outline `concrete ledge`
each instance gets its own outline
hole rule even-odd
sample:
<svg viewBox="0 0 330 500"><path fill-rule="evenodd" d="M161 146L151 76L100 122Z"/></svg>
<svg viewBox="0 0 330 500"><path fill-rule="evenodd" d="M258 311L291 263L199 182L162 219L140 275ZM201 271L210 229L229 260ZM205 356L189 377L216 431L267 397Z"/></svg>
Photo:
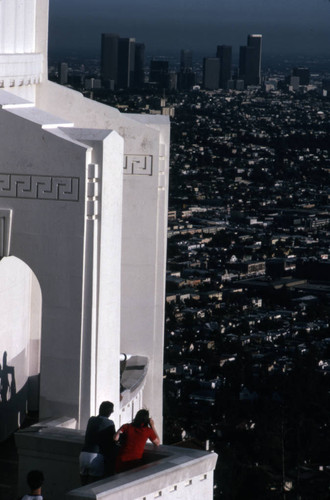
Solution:
<svg viewBox="0 0 330 500"><path fill-rule="evenodd" d="M157 492L161 492L162 499L166 497L168 491L177 492L178 496L170 494L173 500L187 498L203 498L203 500L211 500L213 496L213 472L217 459L217 454L202 451L172 446L161 446L157 448L152 445L146 445L143 464L139 467L127 472L121 473L83 487L80 486L79 465L79 455L84 441L84 431L41 425L18 431L15 435L19 458L19 494L23 494L26 487L25 480L27 472L32 469L41 469L46 477L43 492L47 500L72 499L132 500L144 498Z"/></svg>
<svg viewBox="0 0 330 500"><path fill-rule="evenodd" d="M115 500L134 500L170 488L183 483L187 486L193 486L193 478L198 478L198 482L204 479L207 474L211 475L212 488L213 490L213 471L215 467L217 459L217 455L213 453L209 453L202 451L171 446L161 446L156 449L151 445L146 445L145 458L147 461L149 453L153 461L131 470L74 490L68 493L66 499L90 499ZM188 495L179 498L199 498L196 491L191 497L192 489ZM206 497L204 495L204 500L213 498L212 496ZM160 496L165 497L164 493Z"/></svg>

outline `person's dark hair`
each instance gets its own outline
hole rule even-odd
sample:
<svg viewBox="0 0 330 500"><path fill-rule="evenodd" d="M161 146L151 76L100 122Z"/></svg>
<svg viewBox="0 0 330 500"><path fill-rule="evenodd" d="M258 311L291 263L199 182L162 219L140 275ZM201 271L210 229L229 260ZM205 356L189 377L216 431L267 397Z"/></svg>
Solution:
<svg viewBox="0 0 330 500"><path fill-rule="evenodd" d="M31 470L27 475L27 482L32 491L37 489L41 487L44 481L44 476L42 471L36 470Z"/></svg>
<svg viewBox="0 0 330 500"><path fill-rule="evenodd" d="M140 427L147 426L149 423L150 419L149 415L149 411L145 409L140 409L136 414L134 419L132 423L132 425L136 427Z"/></svg>
<svg viewBox="0 0 330 500"><path fill-rule="evenodd" d="M99 408L99 414L100 416L109 417L113 411L114 407L113 403L109 401L106 401L102 402Z"/></svg>

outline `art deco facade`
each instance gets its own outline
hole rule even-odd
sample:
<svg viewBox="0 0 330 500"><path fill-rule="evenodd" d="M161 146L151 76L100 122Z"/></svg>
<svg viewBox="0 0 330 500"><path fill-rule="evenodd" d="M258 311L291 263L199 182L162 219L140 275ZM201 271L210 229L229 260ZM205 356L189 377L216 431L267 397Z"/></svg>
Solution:
<svg viewBox="0 0 330 500"><path fill-rule="evenodd" d="M169 147L169 123L167 117L142 115L123 115L117 110L84 98L81 94L47 81L48 0L2 0L0 7L0 126L1 157L0 162L0 341L1 367L0 438L4 439L20 425L27 408L39 410L40 419L51 419L53 423L35 427L36 433L18 433L17 440L20 458L20 483L23 489L27 468L43 468L50 479L45 494L50 499L63 498L63 492L79 486L77 462L78 450L87 420L91 414L96 414L100 402L106 399L114 402L116 426L129 421L140 407L148 407L155 420L157 428L162 429L162 376ZM206 473L194 469L194 475L206 475L206 491L212 491L213 460ZM120 352L127 355L126 369L120 374ZM98 498L95 487L89 496L84 493L84 498ZM82 498L80 488L70 498ZM154 494L146 480L144 486ZM56 473L61 473L61 482L56 479ZM188 468L181 478L191 474ZM128 498L137 498L133 492Z"/></svg>
<svg viewBox="0 0 330 500"><path fill-rule="evenodd" d="M89 415L95 412L101 400L110 399L115 402L117 423L128 419L143 404L149 407L161 428L162 408L162 354L163 336L169 140L169 123L166 117L121 115L117 110L83 98L81 94L47 81L47 36L48 2L44 0L4 0L1 4L0 20L3 33L0 58L0 107L1 151L0 194L2 270L11 280L12 299L6 292L6 280L0 279L5 299L1 306L6 314L0 330L1 356L6 352L5 369L9 386L2 402L17 407L12 409L22 420L26 399L35 399L40 371L40 418L64 415L75 418L82 428ZM138 400L131 400L127 393L120 394L119 365L121 352L142 358L144 395L134 393ZM124 409L121 401L130 404L130 411ZM16 378L9 374L10 366Z"/></svg>

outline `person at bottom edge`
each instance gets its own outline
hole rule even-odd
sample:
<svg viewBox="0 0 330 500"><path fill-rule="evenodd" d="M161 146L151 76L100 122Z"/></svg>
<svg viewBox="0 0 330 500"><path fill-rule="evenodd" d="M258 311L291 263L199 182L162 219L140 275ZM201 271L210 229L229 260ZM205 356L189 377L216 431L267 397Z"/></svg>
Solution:
<svg viewBox="0 0 330 500"><path fill-rule="evenodd" d="M113 440L115 432L115 427L114 422L108 418L113 411L114 407L113 403L109 401L103 401L99 408L99 415L90 417L87 424L84 445L79 457L81 481L83 485L99 480L106 475L114 474L115 457L116 447Z"/></svg>
<svg viewBox="0 0 330 500"><path fill-rule="evenodd" d="M23 500L43 500L43 495L42 497L41 491L42 485L44 481L44 476L42 472L43 471L35 470L31 470L27 475L27 482L30 489L30 493L25 495L20 499Z"/></svg>
<svg viewBox="0 0 330 500"><path fill-rule="evenodd" d="M150 418L148 410L143 409L138 411L132 423L122 425L118 431L114 436L114 440L122 442L116 461L115 471L118 473L135 467L139 465L143 456L144 448L148 438L154 445L159 446L160 440L155 427L153 419Z"/></svg>

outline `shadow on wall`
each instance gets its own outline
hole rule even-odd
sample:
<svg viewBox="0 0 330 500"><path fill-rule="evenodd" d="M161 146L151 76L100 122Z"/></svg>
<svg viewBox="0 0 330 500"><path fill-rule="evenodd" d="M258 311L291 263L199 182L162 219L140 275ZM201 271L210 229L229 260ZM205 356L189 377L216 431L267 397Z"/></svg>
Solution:
<svg viewBox="0 0 330 500"><path fill-rule="evenodd" d="M3 361L2 368L0 364L0 389L1 403L6 403L16 395L15 369L13 366L7 366L7 354L6 350L3 354Z"/></svg>
<svg viewBox="0 0 330 500"><path fill-rule="evenodd" d="M0 433L0 442L6 439L19 428L25 417L26 413L27 389L27 382L18 393L16 390L15 367L7 364L7 353L5 350L2 357L2 364L0 364Z"/></svg>

